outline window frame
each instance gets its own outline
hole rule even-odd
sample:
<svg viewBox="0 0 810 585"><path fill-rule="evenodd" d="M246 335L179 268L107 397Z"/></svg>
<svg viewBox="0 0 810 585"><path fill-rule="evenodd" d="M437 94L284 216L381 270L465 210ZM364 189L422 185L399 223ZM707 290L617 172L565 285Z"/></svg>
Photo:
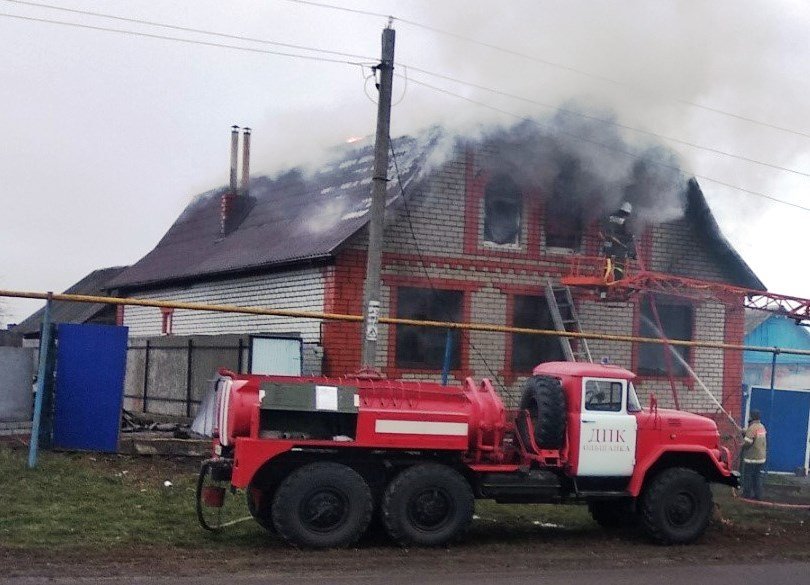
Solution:
<svg viewBox="0 0 810 585"><path fill-rule="evenodd" d="M596 413L608 415L627 415L627 409L628 387L627 380L614 378L583 377L582 381L581 394L581 413ZM605 382L610 383L612 388L613 384L620 384L621 394L618 409L596 409L588 408L587 393L587 387L589 382Z"/></svg>
<svg viewBox="0 0 810 585"><path fill-rule="evenodd" d="M673 356L673 372L667 372L664 364L663 371L655 371L645 368L642 362L646 350L661 350L661 360L665 359L662 352L669 351L666 345L639 342L635 344L633 355L633 371L639 376L646 379L667 379L671 377L677 379L692 380L688 370ZM696 314L697 306L685 299L667 297L656 299L656 306L660 315L662 307L671 307L688 309L689 337L688 341L694 341L696 333ZM643 297L635 306L635 327L636 335L640 337L655 337L644 333L645 326L643 322L644 312L644 306L647 301L647 297ZM694 368L694 352L690 346L669 346L678 351L684 350L685 355L681 355L690 368ZM678 338L669 335L666 330L666 325L662 320L663 333L670 339L677 340Z"/></svg>
<svg viewBox="0 0 810 585"><path fill-rule="evenodd" d="M483 189L482 221L482 244L486 247L494 249L518 250L522 247L524 220L526 207L524 194L519 185L507 173L498 173L488 177ZM498 242L487 237L487 232L490 206L499 202L505 202L514 207L513 211L517 218L517 226L514 241L508 242ZM490 188L498 180L506 183L514 190L494 193L490 193Z"/></svg>
<svg viewBox="0 0 810 585"><path fill-rule="evenodd" d="M445 279L438 278L434 279L407 276L384 274L382 278L383 283L388 289L389 296L388 311L389 316L393 317L398 313L397 290L401 287L463 291L461 320L468 323L471 318L472 303L474 294L484 285L480 282ZM420 368L400 367L396 365L396 325L383 325L387 331L387 352L385 372L389 378L402 378L405 374L412 375L422 375L433 378L442 370ZM472 374L470 369L469 344L467 336L461 334L460 349L460 363L459 368L450 370L451 376L460 382Z"/></svg>
<svg viewBox="0 0 810 585"><path fill-rule="evenodd" d="M551 318L551 314L547 299L544 294L531 294L521 291L511 293L510 298L511 302L508 305L509 315L508 315L510 326L515 327L537 328L542 329L550 329L554 328ZM520 297L527 298L534 298L539 299L544 306L547 314L549 323L546 325L541 324L537 326L518 324L516 320L518 300ZM510 333L509 338L510 346L505 366L512 374L517 376L524 375L530 375L534 367L543 361L564 361L565 359L558 337L548 337L549 340L556 345L559 350L559 356L551 356L555 359L541 360L536 362L525 369L517 368L515 364L515 356L518 343L518 338L527 336L529 334Z"/></svg>
<svg viewBox="0 0 810 585"><path fill-rule="evenodd" d="M438 313L435 307L449 306L451 298L455 306L451 307L448 313L456 313L451 317L444 317L438 314L430 314L421 318L425 320L448 321L460 320L463 312L464 300L464 291L460 290L428 288L412 286L398 286L395 292L397 309L395 314L397 318L408 319L420 319L417 315L402 314L402 295L407 291L411 291L421 296L429 298L430 302L428 313ZM420 370L443 371L444 352L438 352L437 357L438 363L434 364L429 362L412 360L404 360L403 351L405 343L403 337L406 331L415 331L417 335L427 335L446 340L446 329L427 328L411 325L397 325L394 332L395 340L395 351L394 362L397 368L405 370ZM456 338L453 345L450 370L458 370L461 365L461 344L462 336L460 330L452 330L450 336ZM426 299L417 299L415 296L414 300L419 303L420 309ZM440 345L444 348L446 341ZM435 343L437 347L441 344Z"/></svg>

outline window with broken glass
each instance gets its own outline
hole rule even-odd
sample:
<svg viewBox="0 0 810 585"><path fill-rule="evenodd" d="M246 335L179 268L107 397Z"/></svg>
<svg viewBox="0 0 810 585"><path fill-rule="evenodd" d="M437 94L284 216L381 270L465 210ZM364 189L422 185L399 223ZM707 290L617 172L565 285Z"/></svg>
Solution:
<svg viewBox="0 0 810 585"><path fill-rule="evenodd" d="M579 206L558 195L551 198L546 202L544 220L545 248L558 248L576 251L580 250L584 229L583 213Z"/></svg>
<svg viewBox="0 0 810 585"><path fill-rule="evenodd" d="M561 361L565 359L560 345L559 338L551 336L513 333L512 338L512 348L511 367L513 372L520 373L529 373L538 364L548 361ZM514 298L513 327L536 329L555 329L545 297L538 296L516 295Z"/></svg>
<svg viewBox="0 0 810 585"><path fill-rule="evenodd" d="M444 360L447 337L447 330L431 327L408 326L396 325L396 367L411 369L442 369ZM422 320L460 322L462 318L463 291L401 287L397 289L397 317L401 318ZM450 369L460 369L461 332L457 330L450 331L451 343Z"/></svg>
<svg viewBox="0 0 810 585"><path fill-rule="evenodd" d="M489 244L502 245L518 245L520 241L522 205L522 196L519 188L515 182L506 175L500 174L492 178L485 188L484 221L484 241Z"/></svg>
<svg viewBox="0 0 810 585"><path fill-rule="evenodd" d="M663 344L641 343L638 347L638 373L643 375L664 376L669 375L668 361L672 368L672 375L679 376L684 376L688 375L686 364L690 359L690 348L682 346L667 346ZM678 340L693 340L693 309L691 305L669 303L657 301L656 306L664 336L669 339ZM645 296L641 302L639 333L640 337L661 338L663 333L659 329L649 298ZM671 353L668 357L665 352Z"/></svg>

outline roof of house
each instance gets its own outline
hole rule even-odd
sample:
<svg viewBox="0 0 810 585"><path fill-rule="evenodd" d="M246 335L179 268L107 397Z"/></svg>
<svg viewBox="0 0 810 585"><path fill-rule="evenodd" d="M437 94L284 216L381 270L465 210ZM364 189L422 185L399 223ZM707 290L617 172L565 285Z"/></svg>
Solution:
<svg viewBox="0 0 810 585"><path fill-rule="evenodd" d="M761 324L765 321L774 316L774 314L769 312L751 309L745 309L745 318L744 333L748 335Z"/></svg>
<svg viewBox="0 0 810 585"><path fill-rule="evenodd" d="M721 266L726 267L735 285L756 290L766 290L766 286L762 282L725 237L711 211L704 195L697 181L693 178L688 182L686 216L694 225L697 233L705 240L706 248L715 258Z"/></svg>
<svg viewBox="0 0 810 585"><path fill-rule="evenodd" d="M806 350L810 349L810 329L796 324L792 319L780 314L748 310L746 314L746 326L744 342L747 345L772 348L777 347L784 349L797 349ZM760 352L747 350L743 354L745 363L752 363L766 364L772 362L773 354L769 352ZM810 356L781 353L776 357L779 364L810 364Z"/></svg>
<svg viewBox="0 0 810 585"><path fill-rule="evenodd" d="M343 157L307 176L297 168L273 178L264 176L251 178L244 220L227 236L221 238L220 215L221 197L228 189L222 188L202 194L188 206L152 251L108 284L108 288L136 288L158 283L196 279L203 275L219 275L258 269L328 257L345 241L367 223L371 201L373 150L370 144L345 151ZM396 200L421 169L417 161L430 150L421 147L414 138L404 137L393 141L397 159L391 159L389 176L399 176L399 181L388 181L388 206Z"/></svg>
<svg viewBox="0 0 810 585"><path fill-rule="evenodd" d="M51 312L51 319L53 323L74 323L79 324L87 322L109 305L101 303L85 303L58 301L53 301ZM64 291L65 294L106 295L107 283L123 272L128 266L118 266L95 270ZM38 333L44 317L45 308L44 306L16 326L13 331L26 335Z"/></svg>
<svg viewBox="0 0 810 585"><path fill-rule="evenodd" d="M331 163L308 175L296 168L274 178L263 176L250 179L250 198L244 201L244 220L227 236L221 237L220 214L221 196L228 191L225 187L199 195L185 210L151 252L106 285L110 289L128 289L147 288L270 268L330 257L349 238L369 222L373 146L366 144L359 147L350 147ZM688 183L686 216L705 240L706 247L719 263L726 268L733 283L748 288L765 289L763 284L725 238L712 214L698 183L693 179ZM404 188L421 177L435 151L445 149L447 136L434 129L419 138L403 137L394 140L396 158L390 161L389 177L400 177L388 183L388 205L397 203Z"/></svg>

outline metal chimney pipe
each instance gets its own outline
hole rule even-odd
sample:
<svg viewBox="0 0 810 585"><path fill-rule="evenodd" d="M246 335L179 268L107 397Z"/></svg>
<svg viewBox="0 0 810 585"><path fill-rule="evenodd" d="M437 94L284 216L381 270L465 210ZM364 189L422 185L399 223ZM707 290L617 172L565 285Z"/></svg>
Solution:
<svg viewBox="0 0 810 585"><path fill-rule="evenodd" d="M242 168L242 176L241 191L246 197L249 193L250 158L250 146L251 130L248 126L243 129L243 145Z"/></svg>
<svg viewBox="0 0 810 585"><path fill-rule="evenodd" d="M231 150L230 173L230 191L232 194L236 194L237 188L237 163L238 153L239 131L239 127L234 124L231 128Z"/></svg>

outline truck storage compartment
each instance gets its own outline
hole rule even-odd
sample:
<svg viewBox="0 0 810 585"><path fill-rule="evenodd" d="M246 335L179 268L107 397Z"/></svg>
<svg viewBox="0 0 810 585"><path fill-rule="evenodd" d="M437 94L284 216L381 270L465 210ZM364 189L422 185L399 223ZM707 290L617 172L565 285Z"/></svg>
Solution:
<svg viewBox="0 0 810 585"><path fill-rule="evenodd" d="M298 439L350 441L356 439L357 415L359 402L356 387L348 386L328 386L311 383L268 382L261 383L259 422L259 434L261 438L289 438Z"/></svg>

